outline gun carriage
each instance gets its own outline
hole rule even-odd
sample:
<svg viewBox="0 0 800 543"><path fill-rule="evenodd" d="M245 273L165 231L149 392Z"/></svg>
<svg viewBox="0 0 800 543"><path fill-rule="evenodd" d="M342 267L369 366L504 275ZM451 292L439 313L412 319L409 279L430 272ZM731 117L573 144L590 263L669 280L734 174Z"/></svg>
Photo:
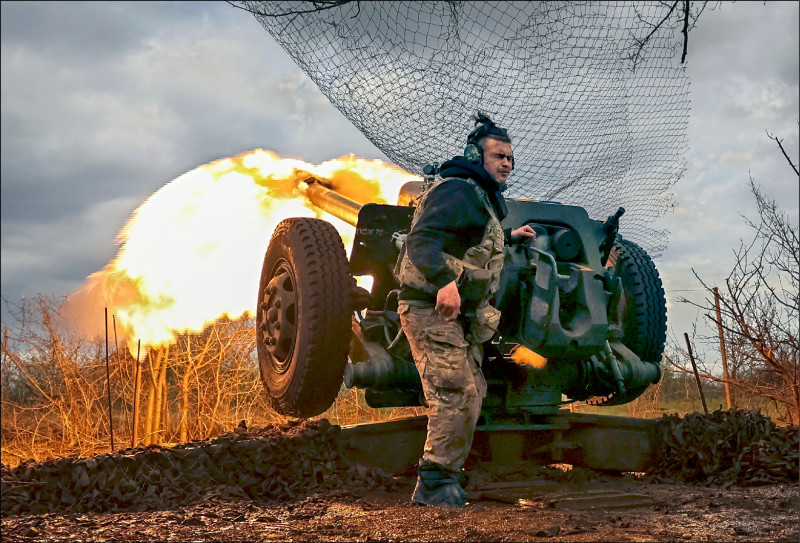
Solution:
<svg viewBox="0 0 800 543"><path fill-rule="evenodd" d="M513 452L520 459L543 461L565 459L573 463L606 469L640 470L647 462L653 428L649 421L567 413L563 405L582 400L599 406L627 404L661 378L660 361L666 337L666 307L662 283L651 259L642 248L616 234L623 208L603 222L591 219L584 208L557 203L509 199L504 226L531 225L538 234L533 245L516 245L505 248L505 263L494 305L503 312L496 336L485 347L484 372L488 387L473 446L487 462ZM397 205L359 204L329 189L325 180L309 176L299 187L313 204L357 228L349 260L339 234L328 221L310 218L287 218L275 230L265 255L258 295L257 344L262 379L271 405L281 414L302 417L318 416L332 404L343 385L363 389L366 403L373 408L422 405L421 383L397 315L398 284L393 272L422 184L409 182L401 190ZM380 456L375 449L396 450L392 443L412 441L418 450L383 463L394 468L419 455L424 437L424 419L403 422L379 423L351 430L352 438L371 441L360 448L370 457ZM371 291L356 286L355 276L372 275Z"/></svg>

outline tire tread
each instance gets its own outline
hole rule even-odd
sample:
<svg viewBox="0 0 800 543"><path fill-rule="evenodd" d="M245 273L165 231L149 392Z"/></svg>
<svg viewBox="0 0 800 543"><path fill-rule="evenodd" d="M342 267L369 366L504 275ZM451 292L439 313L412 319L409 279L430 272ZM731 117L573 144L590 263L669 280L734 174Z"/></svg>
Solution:
<svg viewBox="0 0 800 543"><path fill-rule="evenodd" d="M270 402L275 410L284 415L307 417L318 415L330 407L339 392L349 349L351 317L350 306L350 293L354 281L349 272L349 265L341 237L331 224L323 220L311 218L291 218L280 222L270 242L271 247L279 238L296 252L296 267L305 270L306 276L296 277L297 295L304 301L303 320L296 323L298 338L294 357L300 348L299 343L305 342L305 360L294 359L290 384L283 393L274 394L263 374L270 365L269 360L261 360L262 376ZM262 272L262 287L268 279L263 276L271 271L264 268ZM259 349L259 357L268 356L265 349Z"/></svg>
<svg viewBox="0 0 800 543"><path fill-rule="evenodd" d="M634 243L620 238L616 243L618 254L617 258L621 261L623 283L629 306L623 318L625 344L644 361L660 361L666 340L666 303L663 285L653 261L641 247Z"/></svg>

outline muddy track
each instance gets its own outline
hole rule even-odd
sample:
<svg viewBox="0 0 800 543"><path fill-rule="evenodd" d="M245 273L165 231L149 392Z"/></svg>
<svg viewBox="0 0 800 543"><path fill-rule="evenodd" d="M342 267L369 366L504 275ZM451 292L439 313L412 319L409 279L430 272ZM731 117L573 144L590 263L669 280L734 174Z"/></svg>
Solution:
<svg viewBox="0 0 800 543"><path fill-rule="evenodd" d="M656 466L647 474L614 475L564 466L474 466L468 487L470 506L457 511L415 507L408 502L414 483L414 471L392 475L346 462L336 453L339 428L324 421L302 421L263 428L241 428L212 440L194 442L171 448L147 447L87 458L64 458L38 464L29 461L13 469L2 466L2 541L167 541L311 540L352 541L385 540L408 541L544 541L798 541L798 428L781 429L759 414L737 411L702 416L666 417L659 424L661 438Z"/></svg>
<svg viewBox="0 0 800 543"><path fill-rule="evenodd" d="M460 511L415 507L408 502L414 480L407 476L394 491L371 490L361 487L322 492L287 500L253 500L207 493L199 503L146 512L84 513L29 515L2 520L2 541L430 541L783 541L798 541L798 485L774 485L752 488L720 488L644 483L631 480L560 482L539 478L530 479L526 486L492 490ZM618 509L570 510L548 501L546 496L603 491L624 492L648 496L654 503L644 506Z"/></svg>

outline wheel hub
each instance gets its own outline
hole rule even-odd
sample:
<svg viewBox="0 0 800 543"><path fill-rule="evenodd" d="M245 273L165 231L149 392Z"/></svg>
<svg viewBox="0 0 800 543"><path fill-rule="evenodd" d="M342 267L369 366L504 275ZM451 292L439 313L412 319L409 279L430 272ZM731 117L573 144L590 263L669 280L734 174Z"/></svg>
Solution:
<svg viewBox="0 0 800 543"><path fill-rule="evenodd" d="M270 355L271 361L276 372L283 373L289 367L294 346L296 333L296 297L297 293L294 275L287 262L281 261L277 267L272 277L263 292L261 307L261 337L266 348Z"/></svg>

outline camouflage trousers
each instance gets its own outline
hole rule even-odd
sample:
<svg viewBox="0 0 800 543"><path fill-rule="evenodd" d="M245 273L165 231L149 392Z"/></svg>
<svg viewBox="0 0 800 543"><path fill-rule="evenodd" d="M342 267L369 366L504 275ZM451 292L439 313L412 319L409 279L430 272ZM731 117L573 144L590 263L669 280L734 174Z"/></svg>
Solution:
<svg viewBox="0 0 800 543"><path fill-rule="evenodd" d="M482 344L471 344L465 340L464 331L460 321L448 322L430 306L416 306L401 302L398 309L403 329L409 341L415 363L421 378L424 396L428 409L427 437L422 459L439 464L450 470L459 471L467 457L472 444L473 434L486 392L486 383L480 368L483 354Z"/></svg>

